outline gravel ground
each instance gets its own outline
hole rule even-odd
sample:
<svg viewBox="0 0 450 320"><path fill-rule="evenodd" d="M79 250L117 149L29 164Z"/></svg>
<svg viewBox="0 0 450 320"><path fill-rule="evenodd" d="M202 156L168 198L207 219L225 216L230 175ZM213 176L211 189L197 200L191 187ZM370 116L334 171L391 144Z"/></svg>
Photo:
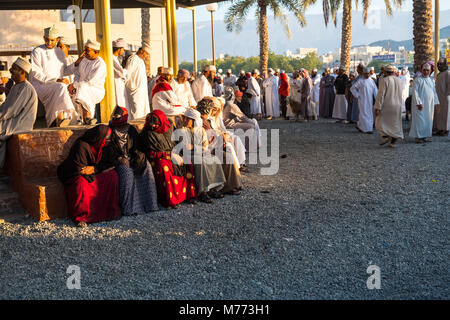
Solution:
<svg viewBox="0 0 450 320"><path fill-rule="evenodd" d="M425 145L416 145L409 139L399 144L397 150L378 146L379 135L360 134L351 126L324 120L306 123L294 123L282 120L262 121L261 128L280 128L280 153L288 156L281 159L278 175L264 176L259 174L259 165L250 165L250 172L243 176L245 190L241 196L231 196L215 201L214 205L201 204L196 206L184 204L180 209L124 218L118 221L94 224L86 229L78 229L67 219L38 223L28 221L0 224L0 299L450 299L449 230L450 194L450 139L440 137ZM78 265L81 271L81 290L69 290L66 286L68 265ZM368 265L377 265L381 271L381 290L369 290L366 285Z"/></svg>

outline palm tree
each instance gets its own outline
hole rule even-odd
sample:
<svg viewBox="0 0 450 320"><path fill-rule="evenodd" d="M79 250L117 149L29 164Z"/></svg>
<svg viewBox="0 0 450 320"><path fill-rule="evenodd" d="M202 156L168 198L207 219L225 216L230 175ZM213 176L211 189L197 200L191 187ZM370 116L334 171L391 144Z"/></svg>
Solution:
<svg viewBox="0 0 450 320"><path fill-rule="evenodd" d="M348 72L350 65L351 40L352 30L352 0L321 0L322 2L325 25L328 25L330 16L335 26L337 25L337 19L336 14L342 4L343 11L341 41L341 57L340 61L341 65L345 66ZM363 7L363 20L364 24L367 22L368 12L371 2L371 0L360 0ZM385 0L386 14L391 17L393 11L392 9L391 0ZM308 6L317 2L317 0L303 0L302 4L305 10L306 10ZM392 2L396 8L401 6L403 0L392 0ZM359 2L358 0L354 0L355 6L358 9Z"/></svg>
<svg viewBox="0 0 450 320"><path fill-rule="evenodd" d="M306 22L303 15L303 7L300 0L230 0L232 3L225 16L226 29L231 32L233 31L240 32L246 17L252 8L256 6L256 15L258 18L258 25L257 30L259 35L260 57L260 68L261 72L267 71L269 52L269 40L267 18L267 13L268 9L272 10L275 19L281 22L289 39L291 39L292 35L288 25L288 17L283 13L282 7L294 13L300 25L304 26Z"/></svg>
<svg viewBox="0 0 450 320"><path fill-rule="evenodd" d="M434 48L433 45L433 23L432 0L413 0L413 22L414 48L415 52L414 59L414 70L419 71L422 64L433 59Z"/></svg>
<svg viewBox="0 0 450 320"><path fill-rule="evenodd" d="M150 45L150 8L141 8L141 35L142 47L145 45ZM145 62L147 75L150 75L151 71L150 59L150 55L143 61Z"/></svg>

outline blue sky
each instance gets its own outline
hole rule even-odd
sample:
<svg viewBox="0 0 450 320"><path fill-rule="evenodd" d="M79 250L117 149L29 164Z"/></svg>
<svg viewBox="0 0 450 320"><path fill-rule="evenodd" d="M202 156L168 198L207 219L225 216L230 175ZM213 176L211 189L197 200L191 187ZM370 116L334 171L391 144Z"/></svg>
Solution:
<svg viewBox="0 0 450 320"><path fill-rule="evenodd" d="M190 10L179 8L177 11L177 22L192 22L192 15ZM196 15L197 21L201 21L210 20L210 13L206 10L205 6L197 6L196 9ZM214 19L223 20L226 11L229 6L229 2L219 2L219 7L218 11L214 13ZM322 14L322 10L321 1L317 1L317 3L307 10L307 14ZM384 0L372 0L371 10L375 10L384 9ZM408 11L412 12L412 1L406 0L401 9L401 11ZM440 10L450 10L450 0L444 0L440 2ZM255 14L252 14L249 18Z"/></svg>

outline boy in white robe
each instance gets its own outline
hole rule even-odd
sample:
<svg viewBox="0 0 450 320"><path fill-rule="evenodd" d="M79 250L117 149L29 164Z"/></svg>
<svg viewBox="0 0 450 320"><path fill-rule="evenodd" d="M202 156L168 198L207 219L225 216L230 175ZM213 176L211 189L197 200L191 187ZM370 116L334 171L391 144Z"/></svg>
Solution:
<svg viewBox="0 0 450 320"><path fill-rule="evenodd" d="M34 87L40 100L44 106L45 112L46 123L48 127L53 126L61 127L69 125L71 119L76 117L75 108L71 100L67 87L69 80L65 77L74 73L73 65L69 66L65 55L61 49L57 47L58 39L58 32L54 26L44 29L44 38L45 44L33 49L30 55L32 68L30 75L30 82Z"/></svg>
<svg viewBox="0 0 450 320"><path fill-rule="evenodd" d="M144 46L128 58L126 66L127 74L127 80L125 84L128 100L129 119L132 120L144 117L150 112L150 106L148 92L148 82L144 60L150 55L150 46Z"/></svg>
<svg viewBox="0 0 450 320"><path fill-rule="evenodd" d="M107 72L105 63L103 59L99 57L100 43L96 41L88 40L85 45L83 52L74 64L75 68L75 73L74 82L68 86L69 93L72 95L72 100L76 108L78 113L81 117L78 124L95 125L97 121L94 117L95 115L95 106L103 100L105 94L105 90L104 86Z"/></svg>
<svg viewBox="0 0 450 320"><path fill-rule="evenodd" d="M32 130L36 117L38 101L38 96L33 86L26 80L31 69L31 64L23 58L18 58L12 66L10 70L12 78L15 84L12 87L6 99L0 106L0 168L3 168L6 152L6 140L12 135L16 133L30 131Z"/></svg>
<svg viewBox="0 0 450 320"><path fill-rule="evenodd" d="M354 97L357 99L359 112L359 118L357 124L357 128L360 132L367 133L373 133L373 126L374 122L373 115L373 105L378 93L378 90L374 81L370 77L370 73L368 68L364 68L363 74L363 78L361 78L353 84L350 90Z"/></svg>

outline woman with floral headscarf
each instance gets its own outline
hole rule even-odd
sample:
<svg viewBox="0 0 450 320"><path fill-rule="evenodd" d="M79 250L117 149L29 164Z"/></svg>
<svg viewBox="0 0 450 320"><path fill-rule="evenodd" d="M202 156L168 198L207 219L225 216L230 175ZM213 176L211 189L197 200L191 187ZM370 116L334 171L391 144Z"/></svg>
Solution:
<svg viewBox="0 0 450 320"><path fill-rule="evenodd" d="M439 113L439 101L434 82L430 77L434 70L434 66L429 63L422 64L421 75L414 80L412 103L412 108L411 112L412 118L411 126L409 136L415 138L416 143L431 142L430 137L432 136L432 132L434 108L436 108Z"/></svg>
<svg viewBox="0 0 450 320"><path fill-rule="evenodd" d="M147 160L145 154L141 151L139 135L135 127L128 124L128 113L127 109L117 106L112 115L110 123L111 133L110 141L105 148L104 153L110 155L106 158L112 162L119 176L119 201L123 215L131 215L147 213L158 210L156 185L151 166Z"/></svg>
<svg viewBox="0 0 450 320"><path fill-rule="evenodd" d="M121 212L119 206L119 185L117 172L111 167L100 164L101 160L107 160L107 154L103 155L103 150L111 131L107 125L99 125L89 129L79 138L75 142L71 148L68 156L58 168L57 173L60 180L64 185L69 217L80 227L86 227L87 223L91 223L116 219L120 217Z"/></svg>
<svg viewBox="0 0 450 320"><path fill-rule="evenodd" d="M187 200L191 203L196 203L196 193L193 164L184 164L182 157L172 151L175 145L174 141L172 141L172 135L174 128L165 115L161 110L156 110L147 115L144 127L140 134L142 149L151 163L154 173L158 195L158 199L161 204L168 209L177 207L179 203Z"/></svg>

